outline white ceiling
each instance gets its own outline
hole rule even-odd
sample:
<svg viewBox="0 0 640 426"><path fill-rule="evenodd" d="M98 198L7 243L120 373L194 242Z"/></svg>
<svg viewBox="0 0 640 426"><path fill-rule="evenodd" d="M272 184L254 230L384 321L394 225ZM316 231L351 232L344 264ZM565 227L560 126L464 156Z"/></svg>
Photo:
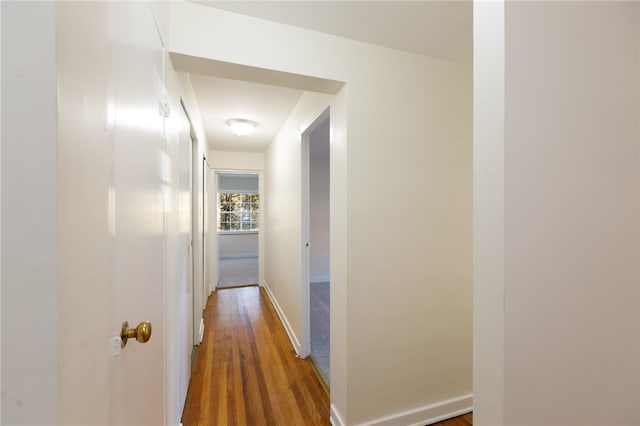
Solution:
<svg viewBox="0 0 640 426"><path fill-rule="evenodd" d="M472 63L472 25L473 13L471 0L424 1L237 1L193 1L200 4L246 15L406 51L461 62ZM231 151L262 152L273 139L302 94L299 90L207 76L191 73L192 84L201 110L210 149ZM243 118L257 121L260 125L252 135L240 137L233 135L224 123L231 118Z"/></svg>
<svg viewBox="0 0 640 426"><path fill-rule="evenodd" d="M455 61L470 63L472 56L472 36L473 0L412 1L237 1L194 1L199 4L281 23L309 29L338 36L429 56L433 56Z"/></svg>
<svg viewBox="0 0 640 426"><path fill-rule="evenodd" d="M302 91L298 90L254 83L195 74L191 74L191 81L201 113L207 139L211 149L226 151L251 152L262 152L265 148L275 137L302 95ZM249 119L259 123L251 135L243 136L237 136L226 126L226 121L235 118Z"/></svg>

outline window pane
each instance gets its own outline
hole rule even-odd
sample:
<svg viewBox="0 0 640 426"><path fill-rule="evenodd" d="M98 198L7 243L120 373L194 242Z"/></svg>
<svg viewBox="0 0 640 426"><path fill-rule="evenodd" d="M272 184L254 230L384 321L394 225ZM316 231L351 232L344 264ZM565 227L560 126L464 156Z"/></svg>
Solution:
<svg viewBox="0 0 640 426"><path fill-rule="evenodd" d="M235 193L218 193L219 205L218 218L220 231L254 231L258 230L259 220L259 194Z"/></svg>

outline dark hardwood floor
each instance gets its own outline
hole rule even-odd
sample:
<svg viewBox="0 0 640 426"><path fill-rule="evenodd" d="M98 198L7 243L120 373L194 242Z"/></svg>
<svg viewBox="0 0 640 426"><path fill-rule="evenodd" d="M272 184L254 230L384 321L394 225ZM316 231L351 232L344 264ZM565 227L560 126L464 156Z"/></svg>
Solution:
<svg viewBox="0 0 640 426"><path fill-rule="evenodd" d="M205 425L265 425L296 426L329 425L329 398L315 373L310 361L297 358L286 333L264 290L254 286L216 290L209 298L205 314L205 336L196 356L182 420L184 426ZM472 426L472 415L468 414L437 424L441 426Z"/></svg>

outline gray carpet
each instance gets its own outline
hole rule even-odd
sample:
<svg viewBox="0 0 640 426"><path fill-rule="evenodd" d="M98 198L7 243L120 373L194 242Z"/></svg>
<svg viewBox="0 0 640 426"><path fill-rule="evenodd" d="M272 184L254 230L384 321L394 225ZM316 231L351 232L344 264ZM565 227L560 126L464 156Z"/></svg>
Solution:
<svg viewBox="0 0 640 426"><path fill-rule="evenodd" d="M329 388L330 368L330 316L329 312L330 304L330 282L310 283L310 321L311 343L311 356L326 384Z"/></svg>
<svg viewBox="0 0 640 426"><path fill-rule="evenodd" d="M258 257L247 257L245 258L220 259L219 263L220 275L217 288L230 287L252 284L258 284L259 277L258 272Z"/></svg>

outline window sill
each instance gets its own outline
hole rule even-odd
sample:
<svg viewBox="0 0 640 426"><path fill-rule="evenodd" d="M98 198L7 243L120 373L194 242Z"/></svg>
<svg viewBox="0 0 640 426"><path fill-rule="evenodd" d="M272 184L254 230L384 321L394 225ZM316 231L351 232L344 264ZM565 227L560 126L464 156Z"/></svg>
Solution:
<svg viewBox="0 0 640 426"><path fill-rule="evenodd" d="M218 235L233 235L252 234L258 234L259 231L217 231L218 233Z"/></svg>

